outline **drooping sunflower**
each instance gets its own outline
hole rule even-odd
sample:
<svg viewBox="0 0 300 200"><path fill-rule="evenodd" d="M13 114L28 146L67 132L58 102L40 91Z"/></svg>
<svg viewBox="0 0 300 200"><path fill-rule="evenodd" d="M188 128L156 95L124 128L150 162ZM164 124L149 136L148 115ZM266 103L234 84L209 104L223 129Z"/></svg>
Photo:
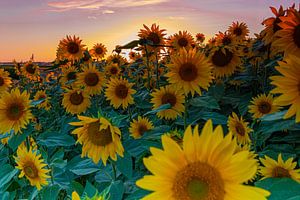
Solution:
<svg viewBox="0 0 300 200"><path fill-rule="evenodd" d="M65 108L68 113L75 114L79 114L86 111L90 106L91 104L90 97L87 93L80 89L76 89L78 88L70 90L63 94L63 98L62 103L63 107Z"/></svg>
<svg viewBox="0 0 300 200"><path fill-rule="evenodd" d="M83 56L84 49L85 45L81 44L82 40L74 35L73 37L68 35L64 39L60 41L59 46L60 52L60 56L69 60L78 60L82 58Z"/></svg>
<svg viewBox="0 0 300 200"><path fill-rule="evenodd" d="M14 89L9 93L5 91L5 92L1 93L0 104L0 133L6 133L11 131L12 130L16 133L21 132L21 128L26 128L26 126L33 117L33 116L30 109L30 95L25 91L21 93L19 89L18 88Z"/></svg>
<svg viewBox="0 0 300 200"><path fill-rule="evenodd" d="M75 66L69 66L62 68L62 74L60 78L60 83L64 86L66 86L66 84L73 86L74 86L77 79L77 75L78 71Z"/></svg>
<svg viewBox="0 0 300 200"><path fill-rule="evenodd" d="M274 104L280 106L286 106L290 105L290 106L287 112L284 116L284 119L289 118L296 115L296 123L300 122L300 66L300 58L295 56L290 55L283 61L278 61L279 66L275 67L277 71L278 71L283 75L273 76L269 78L272 80L271 84L277 87L270 92L276 94L282 94L274 100Z"/></svg>
<svg viewBox="0 0 300 200"><path fill-rule="evenodd" d="M251 178L257 172L256 161L253 159L249 159L249 152L245 151L234 153L236 146L236 141L232 139L231 133L224 137L221 125L214 130L211 119L205 124L200 136L197 125L193 132L191 126L186 129L183 140L183 147L180 147L176 142L166 135L162 135L162 142L163 150L153 147L149 149L153 156L144 159L144 164L152 174L144 177L136 182L137 186L153 192L142 199L147 200L166 199L171 200L228 200L236 199L243 200L266 200L270 193L265 190L251 186L247 186L242 184Z"/></svg>
<svg viewBox="0 0 300 200"><path fill-rule="evenodd" d="M45 110L49 110L51 107L50 103L49 100L50 102L50 97L48 97L48 96L44 90L41 90L37 91L34 97L34 100L37 101L45 99L44 100L44 101L38 104L37 107L38 108L44 108Z"/></svg>
<svg viewBox="0 0 300 200"><path fill-rule="evenodd" d="M93 162L97 164L99 161L101 159L105 166L107 161L108 157L116 161L117 159L117 154L123 157L124 150L120 139L121 137L121 132L119 128L111 124L107 119L103 117L97 118L93 118L82 116L78 116L79 122L71 122L70 125L77 126L81 126L75 129L71 134L76 134L78 138L77 140L82 146L82 157L87 156L93 160Z"/></svg>
<svg viewBox="0 0 300 200"><path fill-rule="evenodd" d="M169 67L169 72L165 75L168 77L168 81L172 84L179 89L183 89L185 95L192 94L192 97L196 92L201 95L201 88L207 90L213 78L212 73L212 67L205 55L200 52L197 52L196 49L190 49L188 52L184 49L180 49L179 54L175 54L171 56L171 64L167 67Z"/></svg>
<svg viewBox="0 0 300 200"><path fill-rule="evenodd" d="M141 137L145 132L150 130L153 129L153 125L151 121L149 121L149 119L145 117L138 116L138 120L134 119L133 120L130 124L129 132L130 132L132 137L135 139L137 139Z"/></svg>
<svg viewBox="0 0 300 200"><path fill-rule="evenodd" d="M217 48L213 49L210 53L209 59L213 66L213 71L214 75L216 78L220 78L232 75L235 72L240 70L241 64L241 60L237 52L227 47L223 47L225 48Z"/></svg>
<svg viewBox="0 0 300 200"><path fill-rule="evenodd" d="M231 34L235 36L237 40L245 40L246 38L249 34L249 30L246 24L247 23L241 22L242 23L236 22L232 22L232 24L230 27L229 25L228 32Z"/></svg>
<svg viewBox="0 0 300 200"><path fill-rule="evenodd" d="M191 34L186 31L179 31L179 33L175 33L174 35L170 36L170 37L168 41L168 45L172 46L173 47L172 49L171 47L172 51L174 47L175 50L178 50L184 48L187 50L191 49L194 42L194 40Z"/></svg>
<svg viewBox="0 0 300 200"><path fill-rule="evenodd" d="M97 59L102 59L105 55L107 52L107 48L101 43L97 43L97 45L96 43L90 51L90 53L92 56L93 57Z"/></svg>
<svg viewBox="0 0 300 200"><path fill-rule="evenodd" d="M31 146L28 152L26 147L19 147L17 151L17 157L14 157L17 164L16 168L20 170L21 170L21 172L19 176L20 179L24 176L27 178L32 186L36 186L39 191L43 186L48 185L47 178L51 178L50 177L47 173L51 172L49 171L51 170L43 168L48 165L46 164L45 164L43 159L41 159L41 154L37 154L37 152L32 150Z"/></svg>
<svg viewBox="0 0 300 200"><path fill-rule="evenodd" d="M151 99L151 103L153 103L153 109L156 109L165 104L170 104L171 108L166 110L160 111L156 114L159 118L172 119L176 119L179 114L180 116L183 111L184 113L184 107L183 102L184 104L185 99L183 91L179 89L172 85L167 85L167 86L157 89L151 94L153 98Z"/></svg>
<svg viewBox="0 0 300 200"><path fill-rule="evenodd" d="M242 145L249 144L251 141L249 135L249 133L253 130L247 126L249 123L244 120L242 116L239 118L236 113L232 112L232 116L229 116L227 124L228 127L230 132L234 135L233 136L237 138L237 142Z"/></svg>
<svg viewBox="0 0 300 200"><path fill-rule="evenodd" d="M167 34L163 32L167 31L165 29L161 29L160 30L159 25L153 24L152 24L151 28L150 28L144 24L143 23L144 29L140 29L140 31L138 35L141 39L145 39L150 41L152 43L150 46L148 45L149 50L159 50L163 47L160 46L165 44L165 40L164 36Z"/></svg>
<svg viewBox="0 0 300 200"><path fill-rule="evenodd" d="M125 64L126 63L127 63L126 57L125 59L123 56L122 56L118 54L113 54L107 57L107 63L110 64L118 64L116 65L121 66Z"/></svg>
<svg viewBox="0 0 300 200"><path fill-rule="evenodd" d="M280 21L281 19L283 21L279 23L279 25L282 29L277 31L275 35L275 37L280 37L272 43L276 48L283 50L285 52L285 56L287 54L291 54L296 56L300 56L300 14L296 9L292 8L290 8L286 17L280 17Z"/></svg>
<svg viewBox="0 0 300 200"><path fill-rule="evenodd" d="M251 102L251 105L249 105L249 113L253 114L253 117L254 119L259 118L265 115L266 114L270 114L278 111L279 109L279 107L273 104L274 100L274 99L272 95L271 94L265 95L267 94L262 94L255 97L253 98Z"/></svg>
<svg viewBox="0 0 300 200"><path fill-rule="evenodd" d="M105 74L109 77L118 77L118 74L119 76L121 70L119 66L116 64L110 64L106 66L105 69Z"/></svg>
<svg viewBox="0 0 300 200"><path fill-rule="evenodd" d="M300 183L300 169L295 169L297 164L297 162L293 162L293 158L289 158L288 160L284 161L283 161L281 153L278 155L278 159L277 161L267 156L264 157L266 158L260 158L260 160L264 166L260 168L260 172L263 177L262 179L273 177L274 178L281 178L285 177L290 178Z"/></svg>
<svg viewBox="0 0 300 200"><path fill-rule="evenodd" d="M103 73L98 70L97 70L95 65L89 64L91 65L86 66L83 68L83 72L79 73L78 77L77 86L81 87L82 85L84 88L85 92L89 95L91 95L100 94L105 83L105 79Z"/></svg>
<svg viewBox="0 0 300 200"><path fill-rule="evenodd" d="M105 91L105 93L106 99L110 101L110 105L111 105L116 109L122 106L123 110L127 108L129 104L134 104L134 100L132 95L136 93L136 90L132 89L133 83L129 83L128 80L122 77L118 78L111 78L109 82Z"/></svg>
<svg viewBox="0 0 300 200"><path fill-rule="evenodd" d="M37 80L37 79L39 75L39 69L38 65L37 65L31 61L26 62L21 68L22 74L22 75L30 79L31 80Z"/></svg>
<svg viewBox="0 0 300 200"><path fill-rule="evenodd" d="M6 91L11 87L12 81L10 77L9 76L9 72L5 71L3 70L5 69L0 69L0 93L4 91Z"/></svg>

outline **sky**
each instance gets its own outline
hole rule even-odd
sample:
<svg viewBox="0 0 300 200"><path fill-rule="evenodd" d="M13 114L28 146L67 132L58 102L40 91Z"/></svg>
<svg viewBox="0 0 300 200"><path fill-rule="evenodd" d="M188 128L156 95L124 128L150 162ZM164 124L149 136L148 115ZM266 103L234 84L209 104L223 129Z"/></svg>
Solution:
<svg viewBox="0 0 300 200"><path fill-rule="evenodd" d="M170 35L179 31L188 30L191 34L204 33L208 39L220 31L226 31L229 25L234 21L245 22L248 26L252 35L259 32L264 27L260 24L263 20L273 15L268 6L273 6L277 8L282 4L285 8L290 6L294 3L299 4L299 0L295 1L287 0L275 1L277 0L0 0L0 62L11 61L15 59L18 61L27 61L34 54L35 61L54 61L56 50L59 41L67 35L77 35L89 49L96 43L104 43L108 48L109 55L116 45L123 45L137 38L137 34L144 24L149 26L153 23L159 24L160 27L167 30L167 34Z"/></svg>

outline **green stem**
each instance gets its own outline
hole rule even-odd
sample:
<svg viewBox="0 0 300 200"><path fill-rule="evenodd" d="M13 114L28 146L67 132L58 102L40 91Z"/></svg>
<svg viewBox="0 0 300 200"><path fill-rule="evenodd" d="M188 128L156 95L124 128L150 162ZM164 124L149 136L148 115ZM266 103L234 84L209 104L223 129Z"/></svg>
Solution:
<svg viewBox="0 0 300 200"><path fill-rule="evenodd" d="M156 87L158 90L159 86L159 69L158 58L157 51L155 55L156 55Z"/></svg>
<svg viewBox="0 0 300 200"><path fill-rule="evenodd" d="M115 162L113 161L111 161L112 169L113 169L113 173L114 177L113 177L115 181L117 179L116 168Z"/></svg>
<svg viewBox="0 0 300 200"><path fill-rule="evenodd" d="M186 129L187 125L187 116L188 112L187 114L188 101L188 97L186 96L185 95L185 99L184 106L185 106L184 113L184 129Z"/></svg>
<svg viewBox="0 0 300 200"><path fill-rule="evenodd" d="M149 91L151 87L150 86L150 79L151 81L150 73L149 58L147 47L145 44L144 48L145 46L146 58L147 72L148 86Z"/></svg>

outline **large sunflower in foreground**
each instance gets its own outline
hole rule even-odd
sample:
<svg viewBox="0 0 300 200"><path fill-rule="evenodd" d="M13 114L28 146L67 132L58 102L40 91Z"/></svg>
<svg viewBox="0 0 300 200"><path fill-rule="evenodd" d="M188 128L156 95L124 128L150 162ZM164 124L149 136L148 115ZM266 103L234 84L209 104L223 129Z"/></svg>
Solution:
<svg viewBox="0 0 300 200"><path fill-rule="evenodd" d="M144 24L144 29L140 29L140 31L138 35L141 39L145 39L150 41L152 43L150 47L150 50L158 50L162 48L162 47L160 46L165 44L165 40L164 36L167 34L163 32L167 31L165 29L161 29L160 30L159 25L153 24L152 24L151 28L150 28Z"/></svg>
<svg viewBox="0 0 300 200"><path fill-rule="evenodd" d="M248 144L251 142L249 135L249 134L252 130L252 129L248 127L249 122L245 122L242 116L239 118L236 113L232 112L232 116L229 116L227 125L228 125L229 130L233 135L233 136L237 138L237 141L238 143L243 145Z"/></svg>
<svg viewBox="0 0 300 200"><path fill-rule="evenodd" d="M108 120L103 117L97 118L93 118L82 116L78 116L79 122L71 122L70 125L77 126L81 126L75 129L71 134L76 134L78 138L77 140L82 146L82 157L87 156L92 159L94 163L98 163L100 159L101 159L105 166L108 158L109 157L116 161L117 159L117 154L123 156L124 150L120 139L121 135L121 130L117 127L112 125Z"/></svg>
<svg viewBox="0 0 300 200"><path fill-rule="evenodd" d="M120 77L122 78L111 78L109 82L105 91L105 93L106 99L110 101L110 105L111 105L116 109L122 106L123 110L127 108L129 104L134 104L134 100L132 95L136 93L136 90L132 89L133 83L129 83L127 79Z"/></svg>
<svg viewBox="0 0 300 200"><path fill-rule="evenodd" d="M171 50L173 47L176 50L180 50L178 49L185 48L187 50L191 49L194 42L194 40L191 34L186 31L179 31L179 33L175 33L174 35L170 36L168 43L169 46L172 46Z"/></svg>
<svg viewBox="0 0 300 200"><path fill-rule="evenodd" d="M33 116L30 109L30 102L29 98L30 96L25 90L22 94L18 88L15 89L14 89L9 93L5 91L5 92L1 93L0 104L0 133L4 133L9 132L13 129L15 133L21 132L21 128L26 128L26 126L29 122L29 120L33 118Z"/></svg>
<svg viewBox="0 0 300 200"><path fill-rule="evenodd" d="M153 175L146 175L135 183L140 187L154 192L143 198L145 200L154 200L158 199L173 200L265 200L270 193L265 190L251 186L247 186L242 184L251 178L257 172L256 161L248 158L249 152L245 151L234 153L236 146L236 141L232 139L231 133L224 137L221 125L214 130L210 119L205 125L200 136L197 125L193 132L191 126L187 128L184 135L182 148L173 140L169 137L165 135L162 136L162 142L163 150L152 147L150 151L153 155L144 159L144 164Z"/></svg>
<svg viewBox="0 0 300 200"><path fill-rule="evenodd" d="M145 132L150 130L154 128L152 123L148 118L144 117L138 116L138 120L134 119L133 120L130 124L129 132L130 132L132 137L136 139L140 138Z"/></svg>
<svg viewBox="0 0 300 200"><path fill-rule="evenodd" d="M82 71L78 76L77 86L83 86L86 93L90 95L100 94L104 85L105 81L105 80L104 76L102 72L98 71L94 65L90 64L89 66L85 66L83 69L83 73Z"/></svg>
<svg viewBox="0 0 300 200"><path fill-rule="evenodd" d="M238 23L240 22L232 22L232 24L230 27L229 25L228 32L231 34L235 36L237 40L245 40L246 38L249 34L249 30L247 26L244 22Z"/></svg>
<svg viewBox="0 0 300 200"><path fill-rule="evenodd" d="M279 66L275 67L277 71L278 71L283 75L273 76L269 78L272 80L271 84L277 87L271 91L271 93L282 94L274 100L274 105L285 106L291 105L290 106L287 112L284 116L284 119L289 118L296 115L296 123L300 122L300 58L295 56L289 55L291 56L286 57L284 61L278 61Z"/></svg>
<svg viewBox="0 0 300 200"><path fill-rule="evenodd" d="M45 110L49 110L51 107L49 100L50 102L50 96L49 98L44 90L40 90L38 91L37 91L34 97L34 100L37 101L42 100L40 101L44 100L44 101L39 103L37 106L37 108L44 108Z"/></svg>
<svg viewBox="0 0 300 200"><path fill-rule="evenodd" d="M22 75L30 79L31 80L36 80L38 78L39 74L39 69L38 65L35 64L31 61L26 62L21 68L22 74Z"/></svg>
<svg viewBox="0 0 300 200"><path fill-rule="evenodd" d="M153 103L153 109L156 109L165 104L170 104L171 107L172 108L157 112L157 116L160 118L170 119L174 119L183 112L184 112L184 107L183 102L184 104L185 99L183 91L178 89L171 85L167 85L167 86L157 89L151 94L153 98L151 99L151 103Z"/></svg>
<svg viewBox="0 0 300 200"><path fill-rule="evenodd" d="M271 94L265 95L267 94L262 94L255 97L253 98L251 102L251 105L249 105L249 113L253 114L253 118L259 118L267 114L270 114L278 111L279 109L279 107L273 104L274 100L274 99L272 95Z"/></svg>
<svg viewBox="0 0 300 200"><path fill-rule="evenodd" d="M86 45L81 44L82 40L74 35L73 37L68 35L64 39L60 41L59 45L60 51L60 56L69 60L78 60L82 58L83 57L84 47Z"/></svg>
<svg viewBox="0 0 300 200"><path fill-rule="evenodd" d="M89 51L91 56L97 59L102 59L105 55L107 52L107 48L101 43L97 43L97 45L96 43L90 51Z"/></svg>
<svg viewBox="0 0 300 200"><path fill-rule="evenodd" d="M75 66L68 66L64 68L62 68L62 74L60 78L60 83L64 86L69 85L74 86L75 84L76 79L77 81L77 75L78 71Z"/></svg>
<svg viewBox="0 0 300 200"><path fill-rule="evenodd" d="M0 69L0 93L4 91L6 91L11 87L12 81L10 77L9 76L9 72L5 71L3 70L5 69Z"/></svg>
<svg viewBox="0 0 300 200"><path fill-rule="evenodd" d="M264 157L266 158L260 158L260 160L264 166L260 168L260 172L263 177L262 179L273 177L274 178L281 178L285 177L290 178L300 183L300 169L295 169L297 164L297 162L293 162L293 158L289 158L288 160L284 161L283 162L282 155L280 154L278 155L278 159L277 161L267 156Z"/></svg>
<svg viewBox="0 0 300 200"><path fill-rule="evenodd" d="M183 89L185 95L192 94L192 97L196 92L201 95L201 88L207 90L213 78L212 73L212 67L205 55L200 52L197 52L195 48L188 51L184 50L186 49L181 49L179 54L174 54L171 58L171 63L169 66L169 72L165 75L168 77L168 81L172 84L179 89Z"/></svg>
<svg viewBox="0 0 300 200"><path fill-rule="evenodd" d="M37 152L32 150L31 146L28 152L26 147L19 147L17 151L17 157L14 157L16 161L17 165L16 168L22 171L21 172L19 176L19 178L20 178L24 176L29 180L32 186L36 186L39 191L43 186L48 185L47 178L51 178L50 177L47 173L51 172L50 171L49 169L46 169L43 167L47 166L41 158L41 154L37 154Z"/></svg>
<svg viewBox="0 0 300 200"><path fill-rule="evenodd" d="M62 104L64 108L65 108L68 113L75 114L79 114L86 111L88 107L90 107L91 104L90 97L87 93L80 89L75 89L71 90L68 90L65 94L64 92L63 97Z"/></svg>

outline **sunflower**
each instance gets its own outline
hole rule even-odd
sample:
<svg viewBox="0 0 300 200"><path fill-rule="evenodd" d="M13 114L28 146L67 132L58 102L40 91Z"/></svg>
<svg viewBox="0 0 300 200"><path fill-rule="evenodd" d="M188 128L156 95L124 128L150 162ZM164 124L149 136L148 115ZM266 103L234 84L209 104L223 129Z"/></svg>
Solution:
<svg viewBox="0 0 300 200"><path fill-rule="evenodd" d="M46 109L44 110L49 110L51 107L49 100L50 102L50 96L49 98L44 90L40 90L38 91L37 91L34 97L34 100L37 101L45 99L43 100L45 101L42 101L39 105L38 103L37 108L41 109L42 108Z"/></svg>
<svg viewBox="0 0 300 200"><path fill-rule="evenodd" d="M4 133L9 132L12 130L16 133L21 132L21 128L26 128L26 125L30 122L28 121L34 117L31 113L30 106L30 102L29 98L30 96L25 90L22 94L18 88L15 89L13 89L10 93L6 92L6 91L1 94L0 103L0 133Z"/></svg>
<svg viewBox="0 0 300 200"><path fill-rule="evenodd" d="M134 104L134 100L132 95L136 93L136 90L132 89L133 83L129 83L128 80L121 77L119 78L111 78L105 92L106 99L110 101L110 105L111 105L116 109L122 106L123 110L127 108L129 104Z"/></svg>
<svg viewBox="0 0 300 200"><path fill-rule="evenodd" d="M28 139L30 148L33 150L37 150L37 146L38 148L37 144L33 138L34 137L29 136ZM27 143L28 142L24 141L19 145L19 148L27 148Z"/></svg>
<svg viewBox="0 0 300 200"><path fill-rule="evenodd" d="M19 147L17 151L17 157L14 157L16 161L17 165L16 168L20 170L21 170L21 172L18 178L22 178L24 176L30 181L31 186L36 186L39 191L43 186L48 185L47 178L51 178L50 177L47 173L51 172L50 171L49 169L44 169L44 167L48 165L46 164L45 164L43 159L41 159L41 154L37 154L37 152L32 150L31 146L28 152L27 149L23 147Z"/></svg>
<svg viewBox="0 0 300 200"><path fill-rule="evenodd" d="M218 46L226 46L227 48L231 47L231 49L235 49L237 44L237 42L235 36L226 32L225 33L219 32L220 33L216 34L216 41L215 45Z"/></svg>
<svg viewBox="0 0 300 200"><path fill-rule="evenodd" d="M220 126L213 130L212 120L208 120L199 136L197 125L193 132L191 126L186 129L183 140L183 147L181 147L173 140L164 134L161 139L162 141L163 150L153 147L149 149L153 156L144 159L144 164L153 175L147 175L136 182L137 186L154 192L143 198L149 200L163 199L174 200L222 200L236 199L243 200L266 200L270 193L265 190L251 186L247 186L242 184L251 178L257 172L256 161L253 159L249 159L249 152L245 151L237 153L233 153L236 147L236 141L232 139L231 133L224 138L222 127Z"/></svg>
<svg viewBox="0 0 300 200"><path fill-rule="evenodd" d="M288 13L289 14L285 17L280 17L280 19L284 22L280 22L279 25L282 29L277 31L275 35L275 37L280 37L274 41L273 44L276 48L283 50L286 54L291 54L296 56L300 56L300 13L295 9L291 8Z"/></svg>
<svg viewBox="0 0 300 200"><path fill-rule="evenodd" d="M126 57L125 59L123 56L122 56L118 54L113 54L109 56L108 55L107 62L109 64L118 64L116 65L121 66L125 64L126 63L127 63Z"/></svg>
<svg viewBox="0 0 300 200"><path fill-rule="evenodd" d="M228 127L230 132L234 135L233 136L237 138L237 141L238 143L243 145L248 144L251 142L249 135L249 134L252 130L252 129L248 127L249 122L245 122L242 116L239 118L236 113L232 112L232 116L229 116L227 124Z"/></svg>
<svg viewBox="0 0 300 200"><path fill-rule="evenodd" d="M9 72L5 71L3 70L5 69L0 69L0 93L4 91L6 91L11 87L12 81L10 77L9 76Z"/></svg>
<svg viewBox="0 0 300 200"><path fill-rule="evenodd" d="M109 77L118 77L118 74L119 76L121 70L119 66L116 64L110 64L106 66L105 69L105 74Z"/></svg>
<svg viewBox="0 0 300 200"><path fill-rule="evenodd" d="M290 105L290 106L287 112L284 116L284 119L292 117L294 115L296 115L296 123L300 122L300 72L299 68L300 64L300 58L295 56L290 55L283 61L278 61L279 66L275 67L277 71L278 71L283 75L273 76L269 78L272 80L271 84L277 87L271 91L271 93L282 94L274 100L274 104L280 106L286 106Z"/></svg>
<svg viewBox="0 0 300 200"><path fill-rule="evenodd" d="M272 159L267 156L264 157L266 158L260 158L260 160L264 166L260 168L260 172L263 177L262 179L273 177L274 178L281 178L285 177L290 178L300 183L300 169L295 169L297 162L293 162L293 158L289 158L288 160L284 161L283 161L281 153L278 155L278 159L277 161Z"/></svg>
<svg viewBox="0 0 300 200"><path fill-rule="evenodd" d="M129 132L130 132L134 139L137 139L143 136L144 132L148 131L152 129L153 129L153 125L151 121L149 121L149 119L145 117L138 116L138 118L137 120L133 119L133 120L130 124Z"/></svg>
<svg viewBox="0 0 300 200"><path fill-rule="evenodd" d="M168 43L168 45L172 46L175 50L178 50L184 48L187 50L191 49L194 42L194 40L191 34L186 31L179 31L179 33L175 33L174 35L170 36Z"/></svg>
<svg viewBox="0 0 300 200"><path fill-rule="evenodd" d="M169 66L169 72L165 75L168 77L168 81L172 84L179 89L183 89L185 95L192 94L192 97L196 92L201 95L201 88L207 90L213 78L211 70L212 70L211 65L205 55L200 52L197 52L196 49L191 49L187 52L185 49L181 49L178 55L171 56L171 63Z"/></svg>
<svg viewBox="0 0 300 200"><path fill-rule="evenodd" d="M107 48L101 43L97 43L97 45L96 43L90 51L90 53L94 58L98 59L102 59L105 55L107 52Z"/></svg>
<svg viewBox="0 0 300 200"><path fill-rule="evenodd" d="M100 94L104 85L105 81L105 79L102 72L98 71L94 65L90 64L89 66L85 66L83 69L83 73L82 71L78 76L77 86L83 86L85 91L88 95L91 95Z"/></svg>
<svg viewBox="0 0 300 200"><path fill-rule="evenodd" d="M138 53L133 51L130 51L128 54L129 57L131 61L134 61L141 58L142 57L141 54Z"/></svg>
<svg viewBox="0 0 300 200"><path fill-rule="evenodd" d="M245 40L246 38L249 34L249 30L247 26L244 22L238 23L240 22L232 22L232 24L233 25L229 26L228 30L229 34L231 34L235 36L237 40Z"/></svg>
<svg viewBox="0 0 300 200"><path fill-rule="evenodd" d="M140 29L140 31L138 35L141 39L144 39L149 41L152 43L149 47L150 50L160 50L165 43L165 38L163 37L167 34L163 32L167 31L164 29L160 29L159 26L154 23L155 24L152 24L151 28L147 27L145 24L143 25L145 29Z"/></svg>
<svg viewBox="0 0 300 200"><path fill-rule="evenodd" d="M64 87L66 84L70 84L72 86L76 85L75 84L76 79L77 81L77 74L78 72L75 66L68 66L64 68L62 68L62 74L60 78L60 82Z"/></svg>
<svg viewBox="0 0 300 200"><path fill-rule="evenodd" d="M172 119L176 119L179 114L180 116L183 111L184 113L184 106L183 104L185 99L184 94L182 90L180 90L172 85L168 85L164 87L161 87L155 91L151 94L153 98L151 99L151 103L153 103L153 109L156 109L165 104L170 104L171 108L161 111L158 112L157 115L159 118Z"/></svg>
<svg viewBox="0 0 300 200"><path fill-rule="evenodd" d="M202 33L197 33L196 36L196 41L200 43L203 43L205 39L205 35Z"/></svg>
<svg viewBox="0 0 300 200"><path fill-rule="evenodd" d="M31 80L37 80L39 75L39 69L38 65L35 64L31 61L26 62L21 68L22 74L23 75Z"/></svg>
<svg viewBox="0 0 300 200"><path fill-rule="evenodd" d="M64 39L60 41L59 45L60 53L61 57L71 60L78 60L82 58L83 57L84 47L86 45L81 44L82 40L80 40L80 38L75 36L75 34L73 37L68 35Z"/></svg>
<svg viewBox="0 0 300 200"><path fill-rule="evenodd" d="M274 99L272 95L271 94L265 95L267 94L262 94L252 99L251 104L250 106L249 104L249 113L253 114L253 118L256 119L261 117L265 115L266 114L270 114L278 111L279 109L279 107L273 104L274 100Z"/></svg>
<svg viewBox="0 0 300 200"><path fill-rule="evenodd" d="M213 49L210 53L209 59L213 66L213 71L214 75L216 78L220 78L231 75L235 72L241 70L240 68L241 60L236 51L232 50L227 47L223 47L225 48L217 48Z"/></svg>
<svg viewBox="0 0 300 200"><path fill-rule="evenodd" d="M103 117L97 118L93 118L82 116L78 116L79 122L71 122L70 125L77 126L81 126L75 129L71 134L76 134L78 138L77 142L82 143L82 157L87 156L93 160L93 162L97 164L99 161L101 159L105 166L108 158L109 157L115 161L117 160L117 154L123 157L124 150L120 139L121 135L121 130L117 127L112 125L107 119Z"/></svg>
<svg viewBox="0 0 300 200"><path fill-rule="evenodd" d="M62 103L63 107L65 108L68 113L75 114L79 114L86 111L90 106L91 104L90 97L87 93L80 89L74 89L72 90L68 90L67 92L63 94L63 98Z"/></svg>

